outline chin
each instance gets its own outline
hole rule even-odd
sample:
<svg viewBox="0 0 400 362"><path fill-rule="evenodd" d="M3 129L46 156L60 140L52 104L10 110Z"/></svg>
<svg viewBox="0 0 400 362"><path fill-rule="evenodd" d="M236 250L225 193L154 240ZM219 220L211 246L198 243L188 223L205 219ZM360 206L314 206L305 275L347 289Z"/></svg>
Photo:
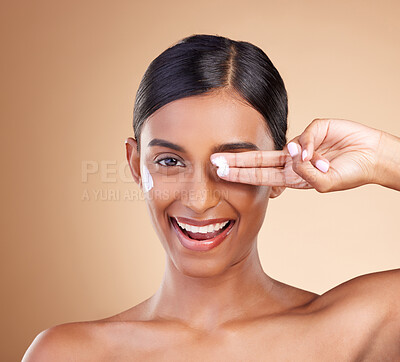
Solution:
<svg viewBox="0 0 400 362"><path fill-rule="evenodd" d="M222 262L218 262L217 260L201 260L197 258L189 258L184 261L174 261L175 266L178 271L184 275L189 277L196 278L208 278L220 275L227 270L229 266Z"/></svg>

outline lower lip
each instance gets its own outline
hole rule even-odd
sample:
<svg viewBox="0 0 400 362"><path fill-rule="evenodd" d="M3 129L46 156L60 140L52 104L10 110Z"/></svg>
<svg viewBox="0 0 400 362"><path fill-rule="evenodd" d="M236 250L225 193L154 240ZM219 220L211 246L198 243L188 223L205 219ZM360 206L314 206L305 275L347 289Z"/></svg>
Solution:
<svg viewBox="0 0 400 362"><path fill-rule="evenodd" d="M198 240L192 239L185 235L180 228L176 222L175 218L170 218L171 222L177 234L179 240L183 246L191 250L196 251L207 251L221 244L230 233L236 221L230 221L230 225L221 233L215 237L211 239L202 240Z"/></svg>

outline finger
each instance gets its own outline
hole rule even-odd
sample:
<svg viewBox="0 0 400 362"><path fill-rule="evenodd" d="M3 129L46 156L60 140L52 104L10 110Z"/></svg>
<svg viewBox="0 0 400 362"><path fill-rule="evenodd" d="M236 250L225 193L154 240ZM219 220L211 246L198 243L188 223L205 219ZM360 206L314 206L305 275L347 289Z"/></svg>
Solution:
<svg viewBox="0 0 400 362"><path fill-rule="evenodd" d="M225 180L233 182L237 182L256 185L277 186L287 186L285 181L285 177L282 169L274 168L246 168L230 167L229 172L226 176L222 175L219 177Z"/></svg>
<svg viewBox="0 0 400 362"><path fill-rule="evenodd" d="M293 159L292 170L308 183L314 187L318 192L324 192L330 189L332 181L331 173L329 168L329 164L324 164L327 160L320 155L314 152L314 157L312 161L302 161L300 152L291 159ZM300 145L296 144L299 149L300 149Z"/></svg>
<svg viewBox="0 0 400 362"><path fill-rule="evenodd" d="M293 177L287 176L282 169L266 168L229 168L229 175L219 175L219 177L227 181L234 182L238 182L242 183L255 185L276 186L282 186L290 188L301 189L309 189L314 187L306 181L297 176Z"/></svg>
<svg viewBox="0 0 400 362"><path fill-rule="evenodd" d="M284 150L272 151L258 150L260 151L233 152L219 153L215 153L210 156L211 163L216 158L221 156L225 158L230 168L231 167L252 167L250 168L259 167L275 167L284 166L286 160L287 154Z"/></svg>
<svg viewBox="0 0 400 362"><path fill-rule="evenodd" d="M329 160L322 156L318 153L314 151L313 157L310 161L314 167L318 168L321 171L325 173L329 170L330 166L330 164Z"/></svg>
<svg viewBox="0 0 400 362"><path fill-rule="evenodd" d="M302 144L299 142L300 136L296 136L296 137L292 139L285 145L284 149L287 149L291 156L295 156L299 151L301 154L301 159L304 160L308 160L311 158L309 157L306 159L307 154L309 156L308 150L304 148L304 150ZM310 149L313 151L310 151L312 155L314 148L312 142L311 144L308 144L308 149Z"/></svg>
<svg viewBox="0 0 400 362"><path fill-rule="evenodd" d="M284 146L284 150L292 156L292 158L302 151L301 149L301 145L300 147L298 141L299 136L297 136L289 142Z"/></svg>
<svg viewBox="0 0 400 362"><path fill-rule="evenodd" d="M301 148L302 155L301 156L302 160L307 161L311 160L313 156L315 149L319 147L325 138L328 132L329 127L330 119L314 119L305 129L302 134L294 138L287 143L295 142L299 144Z"/></svg>
<svg viewBox="0 0 400 362"><path fill-rule="evenodd" d="M305 129L302 134L298 138L298 142L302 149L302 161L309 161L313 158L314 150L319 147L325 138L328 132L330 120L328 119L314 119Z"/></svg>

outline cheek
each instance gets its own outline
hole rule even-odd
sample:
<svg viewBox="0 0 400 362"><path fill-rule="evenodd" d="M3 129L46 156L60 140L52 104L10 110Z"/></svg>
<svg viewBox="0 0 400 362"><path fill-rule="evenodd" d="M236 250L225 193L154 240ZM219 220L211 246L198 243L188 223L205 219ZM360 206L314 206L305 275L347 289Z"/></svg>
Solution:
<svg viewBox="0 0 400 362"><path fill-rule="evenodd" d="M179 175L167 175L158 171L156 166L148 163L147 167L144 163L141 168L142 172L142 180L144 196L151 211L154 216L157 216L157 214L162 213L165 208L176 199L179 192L180 183L178 179Z"/></svg>
<svg viewBox="0 0 400 362"><path fill-rule="evenodd" d="M168 204L183 197L189 193L192 188L197 187L194 183L192 172L191 170L184 171L173 167L169 168L149 163L148 168L153 180L153 188L149 194L150 197L164 200L164 204Z"/></svg>
<svg viewBox="0 0 400 362"><path fill-rule="evenodd" d="M154 184L153 179L146 165L142 164L141 173L143 188L143 190L145 193L150 191L153 188Z"/></svg>
<svg viewBox="0 0 400 362"><path fill-rule="evenodd" d="M233 207L237 209L240 214L240 217L245 227L242 231L246 234L245 238L252 238L257 234L263 223L268 205L270 188L269 186L243 185L230 194L232 196L229 200Z"/></svg>
<svg viewBox="0 0 400 362"><path fill-rule="evenodd" d="M227 200L232 202L237 209L241 213L252 213L257 210L263 209L267 206L269 198L270 186L263 186L253 185L238 183L234 183L229 189L227 193Z"/></svg>
<svg viewBox="0 0 400 362"><path fill-rule="evenodd" d="M245 211L242 214L242 220L244 221L245 229L246 230L242 230L242 238L248 242L250 242L256 238L264 222L267 208L269 200L269 194L270 186L256 186L251 192L249 191L247 198L247 203L243 207Z"/></svg>

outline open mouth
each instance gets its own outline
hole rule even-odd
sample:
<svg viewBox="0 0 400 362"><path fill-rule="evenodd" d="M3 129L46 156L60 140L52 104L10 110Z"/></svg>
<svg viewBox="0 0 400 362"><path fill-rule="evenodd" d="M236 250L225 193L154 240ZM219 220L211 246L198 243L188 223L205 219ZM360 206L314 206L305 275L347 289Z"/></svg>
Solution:
<svg viewBox="0 0 400 362"><path fill-rule="evenodd" d="M190 231L183 228L177 223L175 218L171 217L171 221L175 227L179 228L180 231L187 237L194 240L202 241L212 239L223 233L226 230L230 228L234 224L235 220L229 220L229 222L224 226L221 229L205 233L195 232Z"/></svg>
<svg viewBox="0 0 400 362"><path fill-rule="evenodd" d="M177 221L174 217L170 217L170 220L173 227L174 228L180 242L183 246L194 251L207 251L212 249L222 243L231 232L236 220L229 220L227 224L220 229L209 232L199 233L201 232L193 232L180 227Z"/></svg>

